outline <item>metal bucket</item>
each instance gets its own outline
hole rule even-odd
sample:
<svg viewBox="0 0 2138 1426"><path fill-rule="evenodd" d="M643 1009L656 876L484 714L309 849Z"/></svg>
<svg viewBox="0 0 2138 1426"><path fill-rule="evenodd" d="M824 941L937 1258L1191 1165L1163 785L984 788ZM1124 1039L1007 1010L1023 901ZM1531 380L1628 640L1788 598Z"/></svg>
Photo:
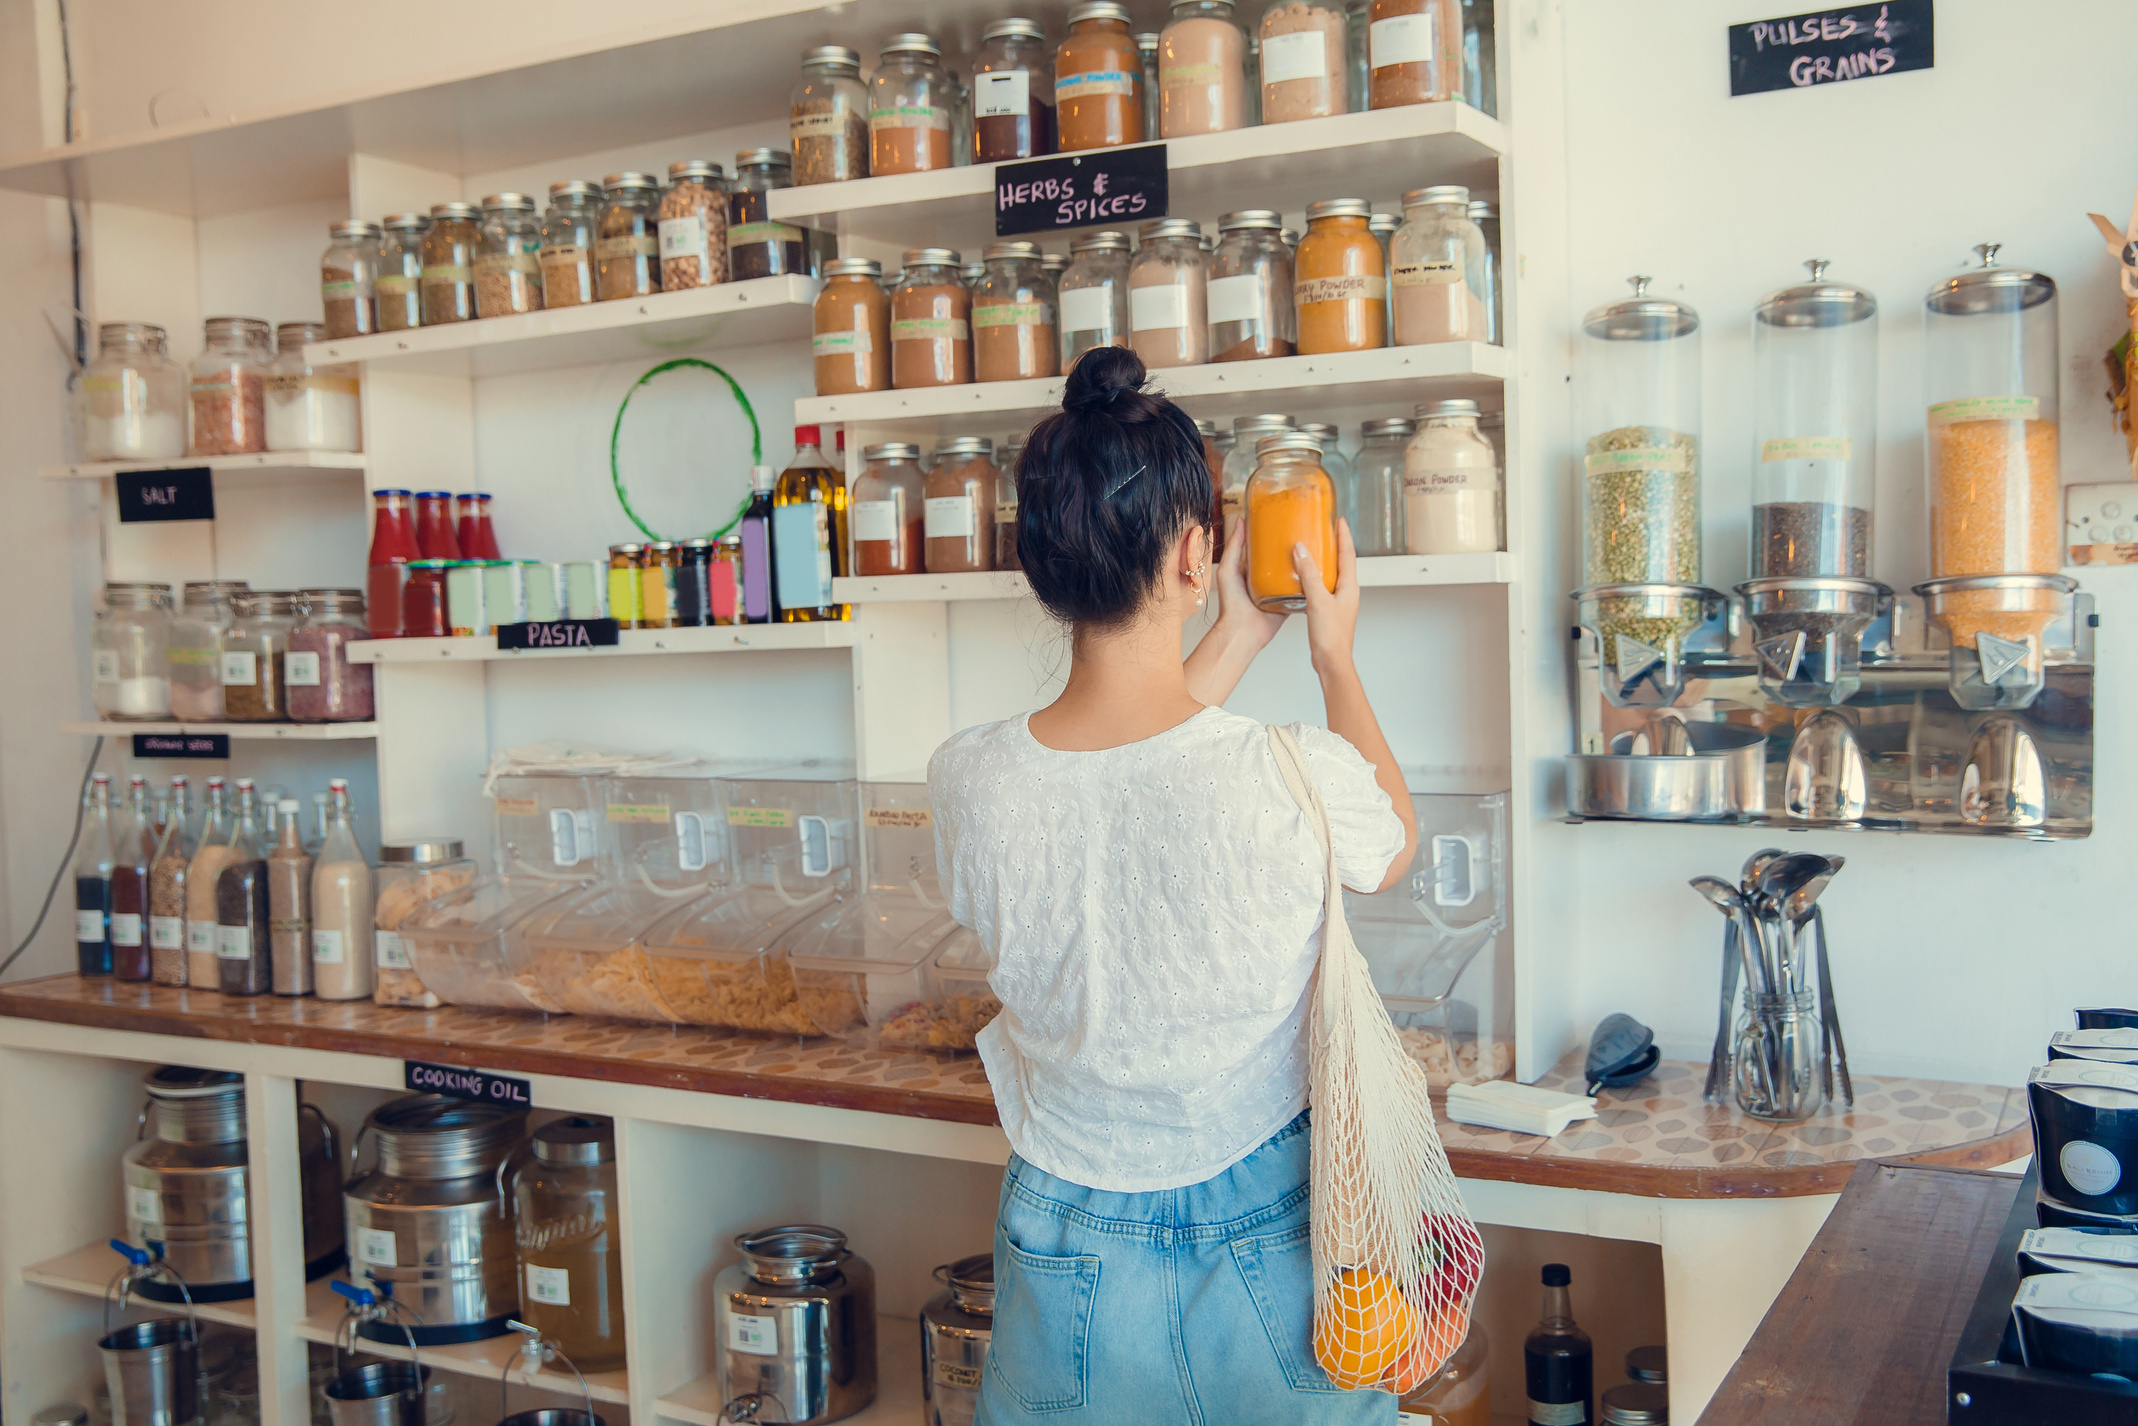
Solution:
<svg viewBox="0 0 2138 1426"><path fill-rule="evenodd" d="M497 1426L606 1426L601 1417L587 1410L568 1408L546 1408L519 1412L503 1418Z"/></svg>
<svg viewBox="0 0 2138 1426"><path fill-rule="evenodd" d="M425 1426L425 1395L432 1369L410 1362L376 1361L343 1371L324 1390L332 1426Z"/></svg>
<svg viewBox="0 0 2138 1426"><path fill-rule="evenodd" d="M164 1317L125 1326L105 1334L98 1342L111 1402L113 1426L189 1426L201 1417L199 1346L197 1331L188 1319Z"/></svg>

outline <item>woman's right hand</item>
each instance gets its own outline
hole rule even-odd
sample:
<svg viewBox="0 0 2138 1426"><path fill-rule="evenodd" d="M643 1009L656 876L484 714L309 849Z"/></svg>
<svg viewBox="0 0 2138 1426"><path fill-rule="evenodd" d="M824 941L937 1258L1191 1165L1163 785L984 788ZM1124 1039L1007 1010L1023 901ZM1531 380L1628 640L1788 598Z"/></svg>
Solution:
<svg viewBox="0 0 2138 1426"><path fill-rule="evenodd" d="M1316 670L1324 674L1351 666L1360 598L1355 547L1347 520L1337 520L1337 577L1334 591L1330 592L1308 546L1302 542L1294 545L1293 558L1305 601L1310 657Z"/></svg>

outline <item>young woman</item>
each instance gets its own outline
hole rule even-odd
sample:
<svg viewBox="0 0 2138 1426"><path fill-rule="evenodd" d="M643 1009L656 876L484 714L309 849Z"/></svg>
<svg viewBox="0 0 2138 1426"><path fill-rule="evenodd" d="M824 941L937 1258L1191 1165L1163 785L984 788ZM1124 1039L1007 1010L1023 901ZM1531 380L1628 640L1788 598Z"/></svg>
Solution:
<svg viewBox="0 0 2138 1426"><path fill-rule="evenodd" d="M960 732L935 753L930 772L941 872L954 915L992 951L1002 1014L980 1035L980 1049L1012 1149L995 1235L996 1313L979 1414L982 1426L1393 1422L1390 1394L1339 1390L1317 1364L1311 1338L1305 1001L1317 961L1327 864L1317 836L1285 786L1263 726L1219 707L1282 622L1248 600L1237 538L1212 572L1212 488L1196 425L1168 400L1143 392L1144 367L1128 350L1097 348L1069 372L1063 408L1032 431L1020 462L1019 556L1037 599L1072 630L1072 667L1062 694L1044 710ZM1330 818L1343 883L1365 892L1392 885L1407 871L1416 827L1407 793L1351 659L1358 595L1351 534L1341 529L1335 593L1298 545L1310 649L1330 727L1296 729ZM1217 622L1183 661L1183 626L1216 592Z"/></svg>

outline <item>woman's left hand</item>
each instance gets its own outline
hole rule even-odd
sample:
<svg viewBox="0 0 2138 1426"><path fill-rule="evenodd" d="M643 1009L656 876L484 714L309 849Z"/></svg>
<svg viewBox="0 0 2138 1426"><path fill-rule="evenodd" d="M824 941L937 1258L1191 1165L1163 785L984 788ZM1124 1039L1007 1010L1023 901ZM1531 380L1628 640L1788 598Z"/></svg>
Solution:
<svg viewBox="0 0 2138 1426"><path fill-rule="evenodd" d="M1218 567L1214 590L1218 598L1217 627L1230 627L1236 638L1247 645L1250 657L1266 646L1281 628L1288 615L1285 611L1265 611L1257 607L1248 591L1244 570L1244 554L1247 542L1244 536L1244 522L1237 516L1229 518L1223 556Z"/></svg>

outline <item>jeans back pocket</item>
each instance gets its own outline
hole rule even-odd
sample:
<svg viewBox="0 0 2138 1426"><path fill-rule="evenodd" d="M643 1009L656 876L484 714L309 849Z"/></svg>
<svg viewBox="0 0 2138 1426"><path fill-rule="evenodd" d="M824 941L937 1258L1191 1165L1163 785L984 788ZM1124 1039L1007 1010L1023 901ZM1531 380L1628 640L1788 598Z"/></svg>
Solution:
<svg viewBox="0 0 2138 1426"><path fill-rule="evenodd" d="M1052 1257L1033 1254L1005 1241L998 1256L994 1324L987 1370L1008 1393L1030 1412L1079 1408L1086 1400L1091 1327L1101 1264L1097 1256Z"/></svg>
<svg viewBox="0 0 2138 1426"><path fill-rule="evenodd" d="M1231 1246L1232 1254L1285 1377L1292 1388L1301 1391L1342 1392L1316 1360L1312 1345L1313 1293L1311 1224L1304 1223L1266 1235L1236 1239Z"/></svg>

